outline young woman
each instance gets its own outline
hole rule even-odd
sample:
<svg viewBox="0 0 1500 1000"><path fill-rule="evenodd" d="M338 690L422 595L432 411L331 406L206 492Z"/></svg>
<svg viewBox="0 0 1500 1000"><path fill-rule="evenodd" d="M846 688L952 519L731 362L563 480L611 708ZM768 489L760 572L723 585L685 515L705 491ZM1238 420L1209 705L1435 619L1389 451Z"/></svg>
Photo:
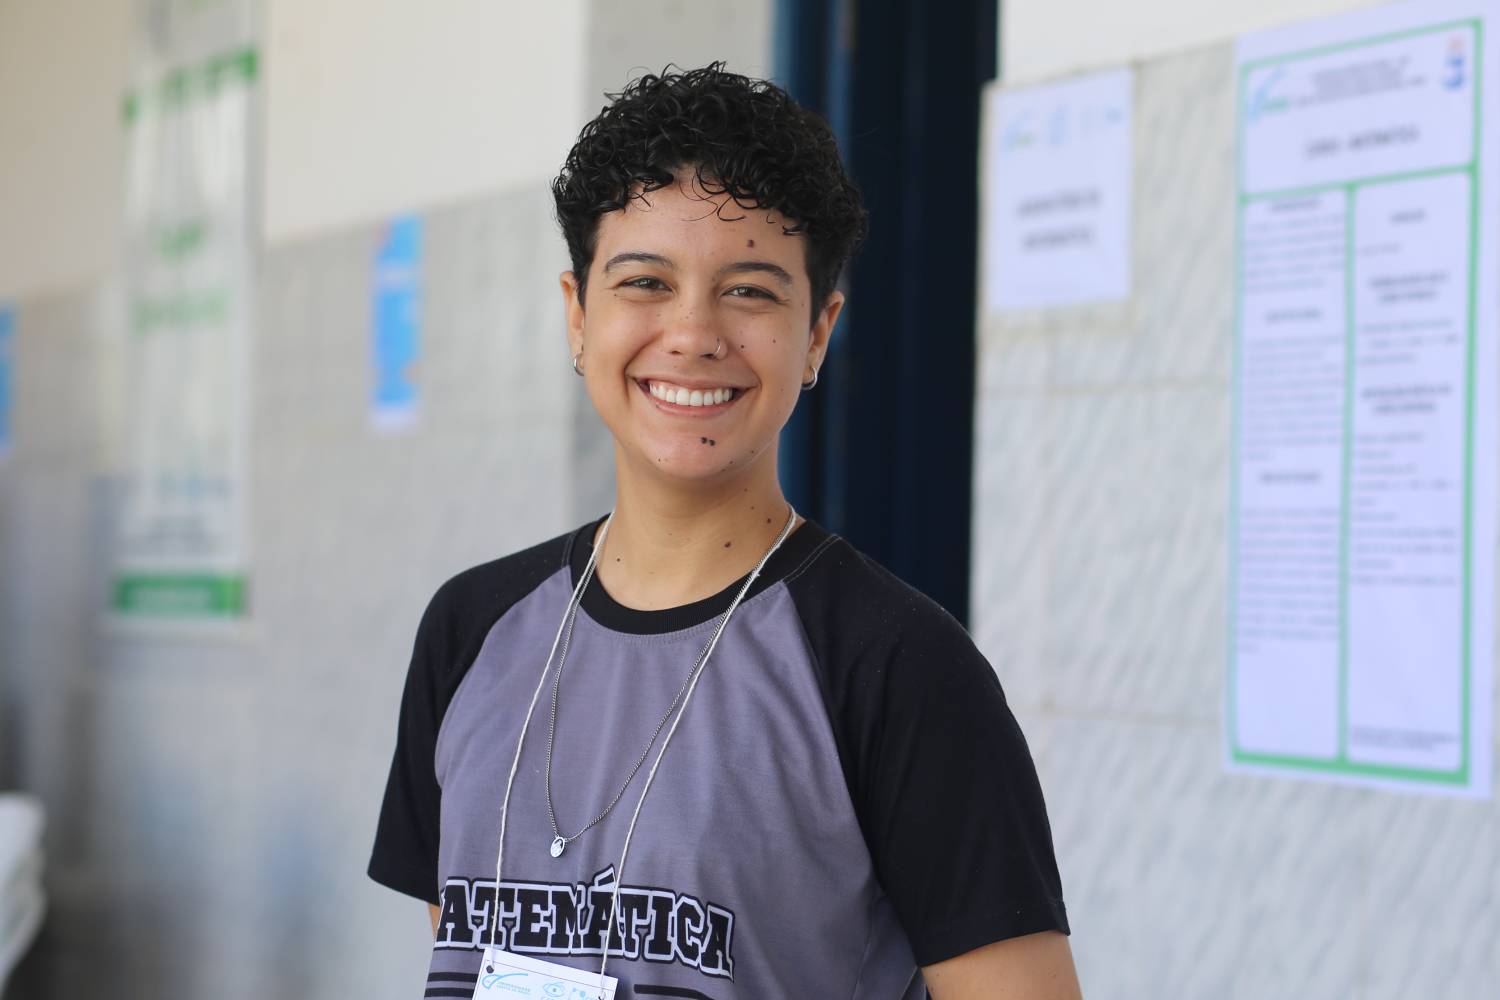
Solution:
<svg viewBox="0 0 1500 1000"><path fill-rule="evenodd" d="M802 392L812 390L844 300L834 285L864 231L864 213L825 123L774 86L713 67L638 79L585 127L553 188L573 267L561 280L572 364L615 442L617 506L609 516L525 551L467 570L440 587L421 622L402 704L397 746L368 873L379 882L429 902L436 931L426 996L499 996L530 958L550 964L545 996L595 996L603 973L626 996L738 998L897 998L1076 997L1060 884L1035 767L994 675L961 627L936 605L788 506L777 477L777 437Z"/></svg>

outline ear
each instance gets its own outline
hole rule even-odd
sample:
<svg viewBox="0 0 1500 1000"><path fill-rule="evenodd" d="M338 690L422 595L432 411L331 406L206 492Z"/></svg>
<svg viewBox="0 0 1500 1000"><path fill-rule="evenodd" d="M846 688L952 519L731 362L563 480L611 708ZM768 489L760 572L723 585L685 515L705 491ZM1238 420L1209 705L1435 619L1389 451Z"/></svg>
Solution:
<svg viewBox="0 0 1500 1000"><path fill-rule="evenodd" d="M575 356L583 350L584 310L580 285L573 271L563 271L559 279L564 301L565 316L570 357Z"/></svg>
<svg viewBox="0 0 1500 1000"><path fill-rule="evenodd" d="M833 291L817 316L811 328L807 357L807 366L804 372L804 382L811 378L813 372L821 368L826 356L829 341L845 302L845 295L839 291Z"/></svg>

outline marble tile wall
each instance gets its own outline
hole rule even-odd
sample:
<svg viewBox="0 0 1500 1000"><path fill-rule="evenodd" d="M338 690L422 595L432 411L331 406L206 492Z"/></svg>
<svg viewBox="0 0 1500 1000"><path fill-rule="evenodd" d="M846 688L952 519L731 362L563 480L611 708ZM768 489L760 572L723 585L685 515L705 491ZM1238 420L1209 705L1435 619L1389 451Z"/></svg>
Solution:
<svg viewBox="0 0 1500 1000"><path fill-rule="evenodd" d="M251 498L252 612L245 627L217 636L100 626L107 558L111 398L121 354L100 327L102 290L18 303L16 453L0 477L0 720L0 778L36 789L47 801L50 919L34 953L12 983L12 995L43 1000L93 995L104 967L118 997L405 997L419 993L428 951L425 907L371 883L363 874L394 738L396 710L415 627L426 601L444 578L466 567L560 532L597 510L572 484L610 478L599 454L578 458L581 385L569 369L555 278L566 265L544 184L427 214L424 220L421 419L409 433L381 434L368 427L371 266L381 234L374 225L275 249L261 260L252 374Z"/></svg>
<svg viewBox="0 0 1500 1000"><path fill-rule="evenodd" d="M975 486L974 636L995 666L1033 745L1047 794L1086 996L1129 1000L1476 998L1497 995L1500 925L1500 805L1225 773L1222 710L1226 657L1233 265L1232 51L1222 46L1164 58L1136 67L1133 293L1129 301L987 317L980 324Z"/></svg>

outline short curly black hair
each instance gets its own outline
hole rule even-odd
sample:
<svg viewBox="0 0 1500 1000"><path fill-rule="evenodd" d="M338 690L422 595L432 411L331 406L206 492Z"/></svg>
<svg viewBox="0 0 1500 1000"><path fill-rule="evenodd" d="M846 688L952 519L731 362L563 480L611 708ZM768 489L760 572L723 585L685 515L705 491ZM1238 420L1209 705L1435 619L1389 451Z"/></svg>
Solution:
<svg viewBox="0 0 1500 1000"><path fill-rule="evenodd" d="M598 222L604 213L623 209L630 200L672 184L680 170L692 169L706 192L729 195L741 208L779 211L789 222L784 232L804 234L814 320L835 287L843 268L862 240L868 225L859 192L845 172L832 131L824 119L797 104L785 90L769 82L725 71L720 61L686 72L669 66L660 75L646 74L627 84L581 131L552 187L556 210L582 297L595 250Z"/></svg>

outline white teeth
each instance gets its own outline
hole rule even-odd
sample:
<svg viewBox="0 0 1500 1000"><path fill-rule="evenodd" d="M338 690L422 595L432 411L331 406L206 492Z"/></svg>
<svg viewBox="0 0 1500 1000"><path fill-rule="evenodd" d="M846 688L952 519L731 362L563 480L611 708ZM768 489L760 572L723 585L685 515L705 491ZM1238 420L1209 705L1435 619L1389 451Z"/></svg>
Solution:
<svg viewBox="0 0 1500 1000"><path fill-rule="evenodd" d="M709 406L721 404L730 400L734 395L733 388L723 387L705 390L689 389L651 381L648 385L648 390L653 397L682 406Z"/></svg>

